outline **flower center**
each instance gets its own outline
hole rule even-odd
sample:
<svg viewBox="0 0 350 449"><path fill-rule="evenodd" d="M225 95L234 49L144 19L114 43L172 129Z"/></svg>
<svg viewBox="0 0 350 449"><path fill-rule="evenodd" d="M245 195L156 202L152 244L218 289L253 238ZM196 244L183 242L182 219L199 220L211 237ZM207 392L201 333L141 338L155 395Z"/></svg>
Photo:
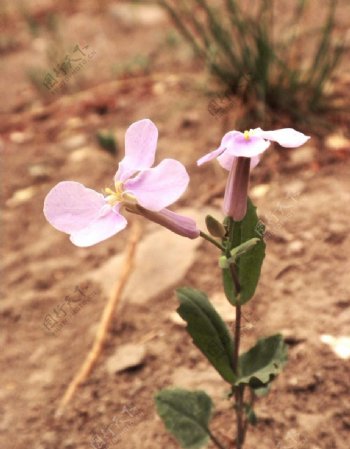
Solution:
<svg viewBox="0 0 350 449"><path fill-rule="evenodd" d="M112 206L114 206L119 203L123 201L125 192L124 192L123 188L123 184L120 180L115 183L115 191L109 188L105 188L106 199L108 203Z"/></svg>
<svg viewBox="0 0 350 449"><path fill-rule="evenodd" d="M113 207L114 206L122 202L135 203L137 202L135 197L131 194L124 191L123 184L120 180L115 183L115 190L113 190L109 188L105 188L104 191L106 195L106 199L109 205Z"/></svg>
<svg viewBox="0 0 350 449"><path fill-rule="evenodd" d="M248 140L250 139L251 135L250 136L250 131L246 130L245 130L243 134L244 134L244 136L245 140L249 141Z"/></svg>

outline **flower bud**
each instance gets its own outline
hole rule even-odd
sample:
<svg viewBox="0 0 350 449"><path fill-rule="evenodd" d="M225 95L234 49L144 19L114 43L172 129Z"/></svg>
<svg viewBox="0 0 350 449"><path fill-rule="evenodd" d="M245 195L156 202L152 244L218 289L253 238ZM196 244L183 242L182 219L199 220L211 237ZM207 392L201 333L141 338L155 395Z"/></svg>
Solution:
<svg viewBox="0 0 350 449"><path fill-rule="evenodd" d="M209 232L212 236L222 238L225 236L226 232L224 225L210 215L207 215L205 218L206 226Z"/></svg>
<svg viewBox="0 0 350 449"><path fill-rule="evenodd" d="M193 239L197 238L201 232L197 227L196 223L193 219L181 215L171 211L167 209L163 209L158 212L151 211L142 207L139 205L135 205L131 210L128 206L127 209L131 212L136 213L143 216L148 219L166 228L179 235Z"/></svg>
<svg viewBox="0 0 350 449"><path fill-rule="evenodd" d="M225 191L224 202L224 213L235 221L242 221L247 211L247 199L251 158L243 157L239 157L235 158L228 177Z"/></svg>

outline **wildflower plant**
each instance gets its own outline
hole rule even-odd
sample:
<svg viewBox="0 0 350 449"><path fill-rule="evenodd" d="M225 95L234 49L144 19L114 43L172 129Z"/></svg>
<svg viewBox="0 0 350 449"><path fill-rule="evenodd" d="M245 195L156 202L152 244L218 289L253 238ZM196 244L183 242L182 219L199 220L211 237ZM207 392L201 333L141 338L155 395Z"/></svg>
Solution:
<svg viewBox="0 0 350 449"><path fill-rule="evenodd" d="M240 353L242 307L254 297L265 254L265 245L262 231L255 207L248 196L249 173L258 163L263 153L273 141L285 147L298 147L308 140L307 136L290 128L273 131L264 131L259 128L243 132L229 131L223 138L219 147L198 160L198 166L215 159L229 172L223 207L225 218L222 223L211 216L205 217L208 233L200 230L192 219L171 211L167 208L180 197L187 188L189 177L184 166L176 160L166 158L153 168L158 134L156 126L147 118L132 124L127 130L125 140L125 156L119 164L114 180L114 189L108 188L101 194L73 181L60 182L45 196L44 213L48 221L57 229L70 235L71 242L78 246L89 246L100 242L116 234L127 226L126 212L135 213L160 224L179 235L193 239L201 237L218 249L218 264L222 272L223 290L228 301L236 310L235 328L231 332L204 292L190 288L178 288L177 293L179 304L177 312L187 324L187 330L194 343L231 389L227 399L233 402L233 412L236 416L236 433L234 439L232 429L227 429L225 441L231 441L233 446L227 446L210 429L213 406L212 399L203 391L192 391L176 388L167 388L158 392L155 397L157 410L165 425L184 449L200 448L211 440L218 449L242 448L250 425L254 425L257 419L254 409L256 399L267 394L273 381L281 371L287 360L287 348L280 334L259 339L254 346L244 353Z"/></svg>
<svg viewBox="0 0 350 449"><path fill-rule="evenodd" d="M261 122L276 113L303 124L311 120L315 123L320 121L321 113L328 113L336 108L329 94L329 82L339 66L346 49L346 43L335 38L335 16L337 8L337 0L323 1L318 10L318 23L314 26L313 14L309 12L309 0L292 1L282 18L279 2L272 0L262 0L258 2L246 2L238 0L219 0L215 1L201 0L158 0L159 4L167 11L177 29L207 68L209 72L218 82L218 88L228 100L230 97L238 99L245 112L241 123L255 119ZM220 102L213 97L208 111L215 116L221 111ZM304 24L312 16L312 28Z"/></svg>

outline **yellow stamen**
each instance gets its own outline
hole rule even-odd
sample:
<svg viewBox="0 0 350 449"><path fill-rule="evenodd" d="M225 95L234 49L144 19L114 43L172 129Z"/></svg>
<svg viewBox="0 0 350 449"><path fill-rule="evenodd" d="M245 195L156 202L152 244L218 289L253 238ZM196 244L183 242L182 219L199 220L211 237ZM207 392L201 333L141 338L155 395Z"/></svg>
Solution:
<svg viewBox="0 0 350 449"><path fill-rule="evenodd" d="M136 203L136 198L132 195L124 191L123 187L123 183L121 181L117 181L115 184L115 190L113 190L109 188L105 188L104 191L107 196L106 197L107 202L112 206L114 206L119 203L125 202L132 203Z"/></svg>
<svg viewBox="0 0 350 449"><path fill-rule="evenodd" d="M247 140L251 139L250 138L250 132L247 130L245 130L244 133L244 138Z"/></svg>
<svg viewBox="0 0 350 449"><path fill-rule="evenodd" d="M107 195L106 199L108 203L112 206L113 206L123 201L124 192L123 190L123 186L122 182L119 181L115 183L115 191L109 188L105 188L105 192Z"/></svg>

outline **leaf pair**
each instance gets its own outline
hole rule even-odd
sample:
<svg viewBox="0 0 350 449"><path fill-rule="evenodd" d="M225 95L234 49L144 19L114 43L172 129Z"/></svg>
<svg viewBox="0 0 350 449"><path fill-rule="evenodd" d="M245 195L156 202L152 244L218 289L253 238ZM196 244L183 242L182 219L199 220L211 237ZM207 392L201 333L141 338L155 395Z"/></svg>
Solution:
<svg viewBox="0 0 350 449"><path fill-rule="evenodd" d="M281 370L287 359L286 346L280 334L258 340L257 344L247 352L240 355L239 360L239 371L238 376L233 370L232 366L234 342L224 322L208 299L207 295L200 291L189 288L181 288L176 291L180 302L178 310L179 315L187 322L187 331L191 336L194 343L226 382L232 385L248 384L253 388L257 388L269 383Z"/></svg>
<svg viewBox="0 0 350 449"><path fill-rule="evenodd" d="M179 315L187 322L187 329L195 344L227 383L233 386L248 385L255 390L257 394L261 394L267 390L270 383L281 370L287 359L285 343L280 335L276 335L259 340L255 346L239 357L239 375L235 374L232 367L233 351L234 343L225 323L218 314L204 293L190 288L180 288L177 292L180 303L178 310ZM185 449L196 449L207 443L209 438L215 441L218 447L222 447L209 430L209 422L212 415L212 400L204 391L190 391L178 388L161 390L155 397L158 412L166 427ZM248 417L252 422L256 420L254 411L249 409L247 413Z"/></svg>

